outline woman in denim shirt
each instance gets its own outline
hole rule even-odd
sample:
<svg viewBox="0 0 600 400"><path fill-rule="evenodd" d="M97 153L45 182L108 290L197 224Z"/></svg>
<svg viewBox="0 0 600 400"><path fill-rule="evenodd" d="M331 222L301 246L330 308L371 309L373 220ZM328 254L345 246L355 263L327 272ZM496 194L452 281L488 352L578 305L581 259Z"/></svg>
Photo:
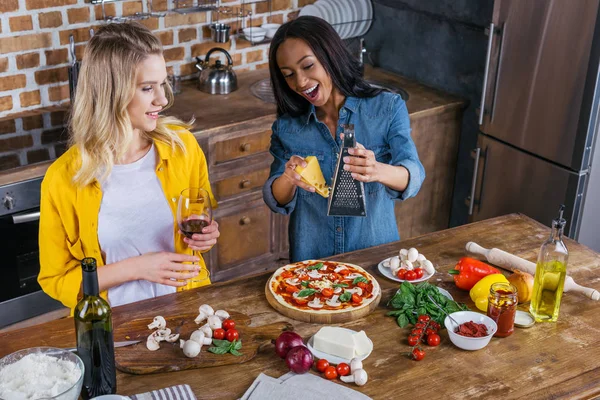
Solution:
<svg viewBox="0 0 600 400"><path fill-rule="evenodd" d="M291 262L309 259L316 259L399 240L394 209L394 200L404 200L417 194L425 177L425 173L410 135L410 124L406 104L400 96L373 88L362 78L360 65L347 50L335 30L323 19L306 16L289 22L280 27L271 43L269 58L271 81L277 103L278 118L273 125L270 151L274 158L269 177L263 188L263 196L267 205L275 212L290 216L289 233ZM294 169L299 165L306 166L305 157L314 155L318 160L326 182L331 183L342 143L340 136L343 124L354 124L357 147L349 150L352 156L344 160L354 179L364 182L366 198L367 217L349 217L327 216L328 200L315 192L314 188L304 183Z"/></svg>

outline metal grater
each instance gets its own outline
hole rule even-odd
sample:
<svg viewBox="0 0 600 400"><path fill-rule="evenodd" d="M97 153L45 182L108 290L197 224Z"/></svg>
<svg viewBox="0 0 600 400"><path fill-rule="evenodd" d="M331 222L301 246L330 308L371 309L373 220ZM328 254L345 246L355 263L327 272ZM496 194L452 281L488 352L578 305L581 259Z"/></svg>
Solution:
<svg viewBox="0 0 600 400"><path fill-rule="evenodd" d="M344 139L337 163L333 179L332 188L328 204L328 216L353 216L366 217L366 202L363 182L353 179L350 172L344 170L344 163L343 158L349 155L348 149L356 146L356 142L353 124L343 125L344 131Z"/></svg>

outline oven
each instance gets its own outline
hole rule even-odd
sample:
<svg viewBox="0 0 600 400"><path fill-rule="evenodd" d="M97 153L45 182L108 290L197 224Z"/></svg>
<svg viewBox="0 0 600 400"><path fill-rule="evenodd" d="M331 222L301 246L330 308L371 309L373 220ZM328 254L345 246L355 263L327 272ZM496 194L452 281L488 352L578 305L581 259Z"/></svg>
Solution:
<svg viewBox="0 0 600 400"><path fill-rule="evenodd" d="M14 323L64 307L61 303L51 298L43 292L37 282L37 278L40 270L38 241L40 190L42 178L37 178L0 187L0 263L1 267L0 284L0 329Z"/></svg>

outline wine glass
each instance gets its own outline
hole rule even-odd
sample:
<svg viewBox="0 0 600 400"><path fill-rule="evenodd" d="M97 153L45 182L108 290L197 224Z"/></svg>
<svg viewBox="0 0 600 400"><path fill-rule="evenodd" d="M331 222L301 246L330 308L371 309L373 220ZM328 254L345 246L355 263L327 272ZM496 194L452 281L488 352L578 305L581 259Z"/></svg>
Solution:
<svg viewBox="0 0 600 400"><path fill-rule="evenodd" d="M192 187L184 190L180 194L177 211L177 220L180 231L187 237L191 239L192 235L196 233L202 233L202 229L210 225L212 221L212 210L210 198L208 193L205 189ZM198 276L191 279L192 282L199 282L209 278L210 273L206 267L200 269ZM197 255L194 249L192 254Z"/></svg>

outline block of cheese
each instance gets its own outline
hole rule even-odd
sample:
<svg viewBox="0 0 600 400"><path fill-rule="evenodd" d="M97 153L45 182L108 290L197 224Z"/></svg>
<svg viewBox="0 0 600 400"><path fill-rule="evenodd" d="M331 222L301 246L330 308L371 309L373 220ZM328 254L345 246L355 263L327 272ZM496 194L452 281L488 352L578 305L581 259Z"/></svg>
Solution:
<svg viewBox="0 0 600 400"><path fill-rule="evenodd" d="M355 355L359 357L368 354L372 349L372 342L368 338L365 332L361 330L361 331L352 335L354 341Z"/></svg>
<svg viewBox="0 0 600 400"><path fill-rule="evenodd" d="M294 169L301 177L302 181L311 186L314 187L317 193L326 198L328 198L329 194L329 188L325 180L323 175L318 161L315 156L309 156L305 158L307 165L305 168L298 166Z"/></svg>
<svg viewBox="0 0 600 400"><path fill-rule="evenodd" d="M330 327L326 326L321 328L313 338L313 347L318 351L347 359L352 359L355 354L355 343L353 338L354 333L351 331L337 327Z"/></svg>

